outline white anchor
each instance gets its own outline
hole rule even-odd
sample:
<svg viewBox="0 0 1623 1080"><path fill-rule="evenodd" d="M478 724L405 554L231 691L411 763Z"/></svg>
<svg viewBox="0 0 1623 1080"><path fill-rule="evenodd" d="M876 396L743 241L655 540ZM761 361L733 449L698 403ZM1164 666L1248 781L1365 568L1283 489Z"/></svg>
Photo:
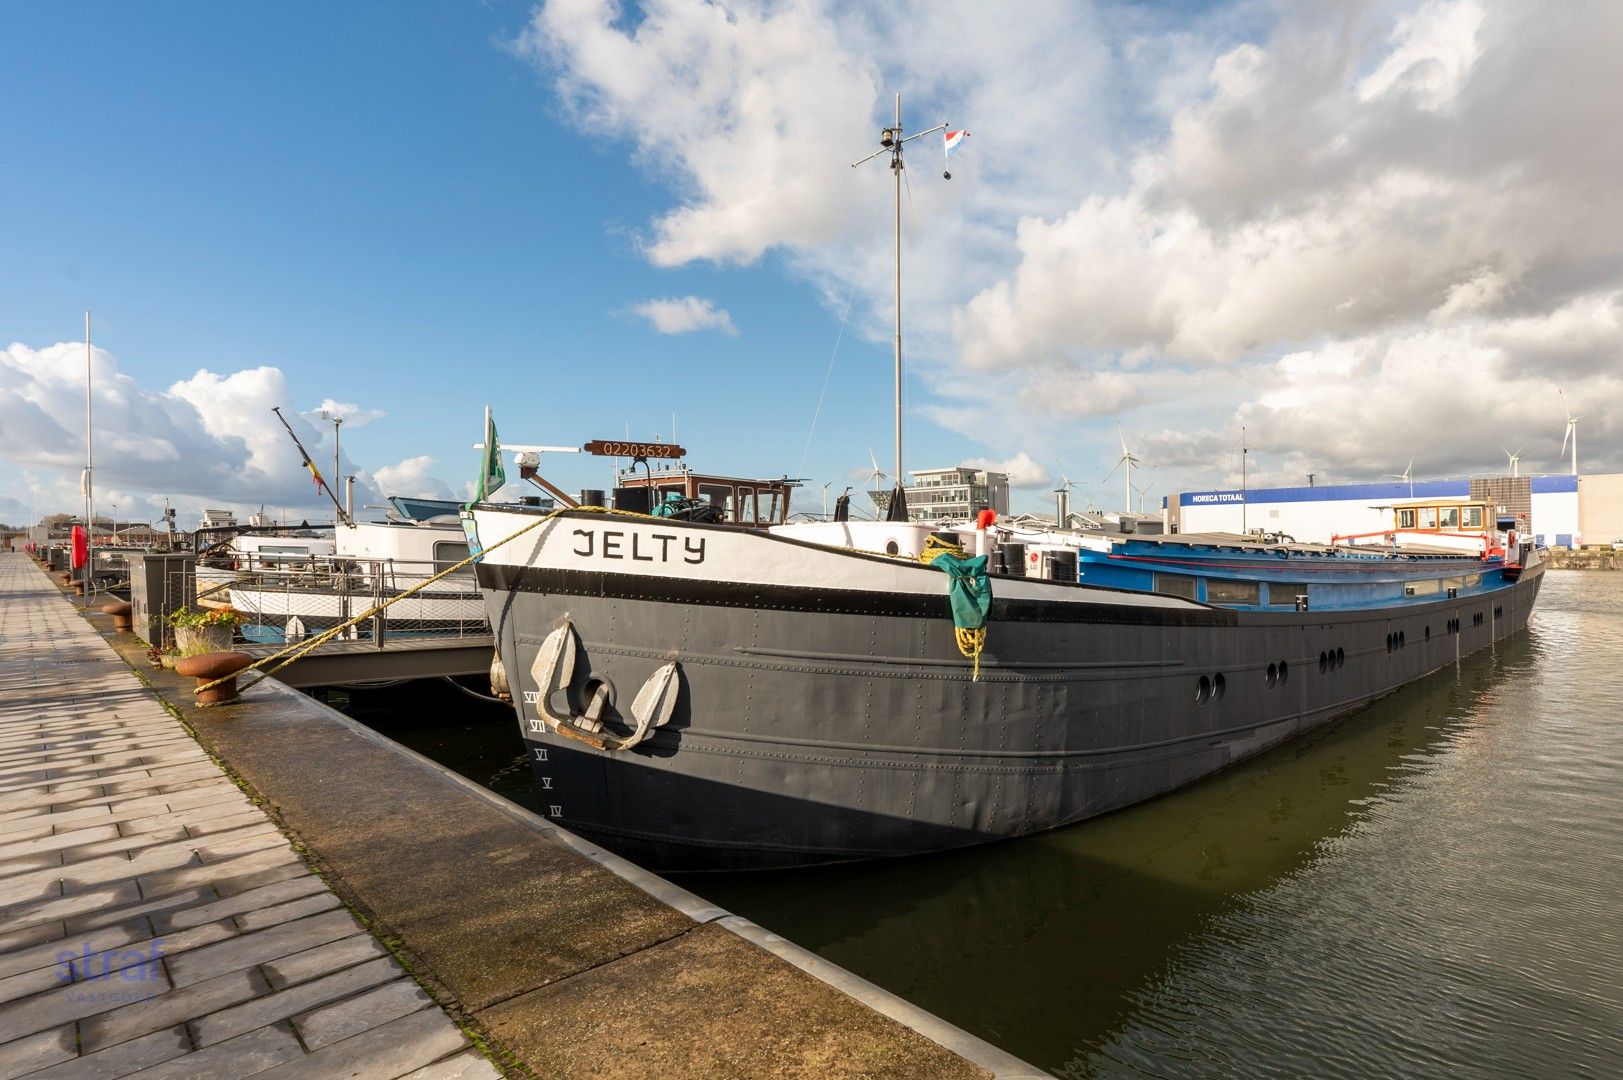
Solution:
<svg viewBox="0 0 1623 1080"><path fill-rule="evenodd" d="M630 712L635 725L629 734L621 736L604 727L604 713L611 703L608 685L598 681L583 714L569 712L566 693L564 709L554 707L554 696L572 685L577 654L576 636L571 623L565 618L543 641L529 672L539 690L537 708L548 723L558 733L601 749L616 751L635 747L672 718L680 693L679 663L673 659L659 667L643 684L632 703Z"/></svg>

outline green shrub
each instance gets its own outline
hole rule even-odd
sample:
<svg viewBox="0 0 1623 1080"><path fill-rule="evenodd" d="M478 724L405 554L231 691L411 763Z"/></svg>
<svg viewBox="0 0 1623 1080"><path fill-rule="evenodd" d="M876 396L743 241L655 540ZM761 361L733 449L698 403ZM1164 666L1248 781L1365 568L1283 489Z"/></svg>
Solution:
<svg viewBox="0 0 1623 1080"><path fill-rule="evenodd" d="M169 614L168 620L172 626L179 628L202 628L218 626L236 627L241 621L240 615L230 609L195 609L184 606Z"/></svg>

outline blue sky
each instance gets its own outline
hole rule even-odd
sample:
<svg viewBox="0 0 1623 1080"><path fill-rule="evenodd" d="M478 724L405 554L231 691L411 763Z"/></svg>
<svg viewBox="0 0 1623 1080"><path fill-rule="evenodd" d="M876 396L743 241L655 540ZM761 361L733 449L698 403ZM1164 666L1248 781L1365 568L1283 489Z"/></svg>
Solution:
<svg viewBox="0 0 1623 1080"><path fill-rule="evenodd" d="M561 123L535 71L503 49L528 13L524 4L396 4L188 5L9 8L4 17L10 108L0 112L0 133L14 166L0 175L10 254L0 272L0 326L6 339L39 344L78 338L84 308L93 310L95 336L143 385L161 387L203 369L279 366L302 408L330 398L384 411L385 419L346 432L345 455L373 466L428 452L452 481L475 470L470 443L490 402L508 439L565 443L600 436L669 434L671 412L688 413L688 441L700 461L779 473L796 468L811 410L797 401L819 384L838 320L769 265L742 272L651 269L629 240L654 203L653 185L611 144L595 144ZM697 289L733 310L749 334L664 337L619 310L638 300ZM845 404L881 417L866 393Z"/></svg>
<svg viewBox="0 0 1623 1080"><path fill-rule="evenodd" d="M0 520L24 517L36 496L73 507L80 450L69 374L86 307L123 381L109 377L97 485L128 504L285 503L308 491L267 406L354 405L343 439L346 464L380 486L463 488L487 402L507 442L669 435L673 411L695 467L807 476L843 486L874 450L890 472L887 179L882 168L852 173L901 88L913 128L947 119L974 132L946 185L926 143L909 171L909 467L1014 460L1021 508L1041 505L1061 468L1105 505L1120 505L1117 420L1151 470L1152 494L1231 483L1241 422L1262 480L1374 479L1416 457L1416 476L1496 471L1502 444L1531 443L1523 467L1558 468L1562 387L1584 414L1585 471L1617 464L1613 402L1622 244L1611 195L1597 188L1618 147L1560 71L1616 88L1611 17L1522 25L1471 0L1363 6L1024 4L1018 20L966 3L866 6L663 0L624 10L600 0L515 3L8 5L0 15L3 246L0 268L0 421ZM734 331L660 332L634 305L687 296L725 313ZM1454 403L1463 420L1440 431L1410 413L1488 370L1507 381ZM803 473L802 453L847 298L855 301ZM550 470L564 487L601 486L604 466L575 459Z"/></svg>

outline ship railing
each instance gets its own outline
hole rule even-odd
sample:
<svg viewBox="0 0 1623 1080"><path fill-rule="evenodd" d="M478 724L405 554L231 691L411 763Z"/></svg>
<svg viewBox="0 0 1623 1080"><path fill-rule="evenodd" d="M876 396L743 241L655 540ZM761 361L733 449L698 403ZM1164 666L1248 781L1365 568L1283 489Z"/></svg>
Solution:
<svg viewBox="0 0 1623 1080"><path fill-rule="evenodd" d="M1378 537L1395 546L1398 542L1398 537L1405 535L1424 538L1446 537L1470 540L1483 544L1483 556L1486 558L1493 546L1493 539L1490 534L1475 532L1470 533L1415 529L1385 529L1355 534L1336 534L1331 536L1331 546L1335 546L1343 542Z"/></svg>
<svg viewBox="0 0 1623 1080"><path fill-rule="evenodd" d="M262 644L292 643L362 615L453 564L434 560L363 559L326 555L238 558L236 566L199 567L195 586L196 606L232 609L240 617L239 636L247 642ZM451 575L423 592L392 604L345 631L336 641L362 642L381 649L392 639L462 639L490 635L484 604L473 573Z"/></svg>

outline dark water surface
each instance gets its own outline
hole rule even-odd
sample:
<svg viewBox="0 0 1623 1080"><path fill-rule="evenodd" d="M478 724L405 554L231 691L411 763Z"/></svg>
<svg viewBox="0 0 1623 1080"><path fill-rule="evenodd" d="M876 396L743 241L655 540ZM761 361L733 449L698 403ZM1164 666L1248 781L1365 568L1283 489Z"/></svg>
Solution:
<svg viewBox="0 0 1623 1080"><path fill-rule="evenodd" d="M1066 1077L1301 1076L1598 1076L1623 1074L1623 573L1550 572L1528 633L1415 684L1349 718L1182 792L1059 832L958 854L825 871L685 878L682 884L1036 1064ZM405 743L530 807L536 803L511 711L486 708L446 688L445 700L414 693L409 706L357 697L355 713Z"/></svg>

